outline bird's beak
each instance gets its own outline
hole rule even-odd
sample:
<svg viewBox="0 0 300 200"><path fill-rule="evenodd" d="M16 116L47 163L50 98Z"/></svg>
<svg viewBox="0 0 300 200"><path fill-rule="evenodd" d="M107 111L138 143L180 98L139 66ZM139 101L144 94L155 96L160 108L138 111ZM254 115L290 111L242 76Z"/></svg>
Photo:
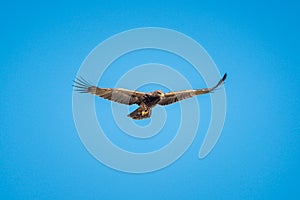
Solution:
<svg viewBox="0 0 300 200"><path fill-rule="evenodd" d="M158 95L161 97L164 97L164 93L162 93Z"/></svg>

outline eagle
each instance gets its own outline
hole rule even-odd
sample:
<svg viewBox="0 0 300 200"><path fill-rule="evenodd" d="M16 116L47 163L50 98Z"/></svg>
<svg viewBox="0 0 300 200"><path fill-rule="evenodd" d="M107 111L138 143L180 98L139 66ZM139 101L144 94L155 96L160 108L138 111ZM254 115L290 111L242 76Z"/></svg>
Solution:
<svg viewBox="0 0 300 200"><path fill-rule="evenodd" d="M119 88L102 88L94 86L87 81L81 77L77 77L74 81L73 88L74 86L74 91L82 93L87 93L101 97L105 99L113 101L119 103L128 105L137 104L139 107L127 116L135 120L139 120L149 118L151 117L152 108L157 105L165 106L194 96L210 93L223 84L227 76L226 72L223 77L219 81L216 85L210 88L197 89L189 90L185 90L165 93L160 90L156 90L152 92L146 92L148 93Z"/></svg>

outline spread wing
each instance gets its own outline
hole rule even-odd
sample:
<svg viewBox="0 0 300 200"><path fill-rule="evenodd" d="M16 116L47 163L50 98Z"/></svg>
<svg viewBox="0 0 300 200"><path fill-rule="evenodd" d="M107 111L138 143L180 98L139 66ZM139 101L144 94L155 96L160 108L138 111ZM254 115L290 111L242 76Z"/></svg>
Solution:
<svg viewBox="0 0 300 200"><path fill-rule="evenodd" d="M75 78L73 87L76 88L73 90L83 93L88 93L93 94L100 97L116 102L129 105L134 104L140 104L145 95L145 93L119 88L100 88L92 85L81 77L82 78Z"/></svg>
<svg viewBox="0 0 300 200"><path fill-rule="evenodd" d="M190 98L194 96L209 93L211 92L223 84L227 76L226 72L223 77L215 86L211 88L207 88L195 90L188 90L173 92L169 92L164 94L164 95L158 103L158 104L162 105L166 105L174 103L185 99Z"/></svg>

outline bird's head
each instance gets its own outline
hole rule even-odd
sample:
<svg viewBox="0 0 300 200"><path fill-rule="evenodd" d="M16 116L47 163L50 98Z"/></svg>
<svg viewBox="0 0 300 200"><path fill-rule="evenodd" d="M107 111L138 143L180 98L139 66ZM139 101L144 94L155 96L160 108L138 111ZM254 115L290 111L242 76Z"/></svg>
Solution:
<svg viewBox="0 0 300 200"><path fill-rule="evenodd" d="M163 97L164 95L164 94L161 90L157 90L153 92L153 95L156 96Z"/></svg>

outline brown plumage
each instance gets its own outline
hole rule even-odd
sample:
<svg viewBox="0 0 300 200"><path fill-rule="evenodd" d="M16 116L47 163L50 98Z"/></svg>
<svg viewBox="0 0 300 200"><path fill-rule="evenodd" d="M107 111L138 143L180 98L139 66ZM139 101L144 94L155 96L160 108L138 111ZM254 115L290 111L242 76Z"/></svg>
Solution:
<svg viewBox="0 0 300 200"><path fill-rule="evenodd" d="M158 90L151 92L146 93L130 90L119 88L100 88L92 85L82 78L77 78L74 82L75 91L84 93L88 93L116 102L128 105L136 104L140 106L134 111L127 116L137 120L142 119L149 118L151 115L151 111L154 106L158 104L163 106L167 105L195 96L212 92L214 90L223 84L227 76L226 72L221 80L212 88L207 88L192 90L186 90L173 92L163 93L162 91Z"/></svg>

